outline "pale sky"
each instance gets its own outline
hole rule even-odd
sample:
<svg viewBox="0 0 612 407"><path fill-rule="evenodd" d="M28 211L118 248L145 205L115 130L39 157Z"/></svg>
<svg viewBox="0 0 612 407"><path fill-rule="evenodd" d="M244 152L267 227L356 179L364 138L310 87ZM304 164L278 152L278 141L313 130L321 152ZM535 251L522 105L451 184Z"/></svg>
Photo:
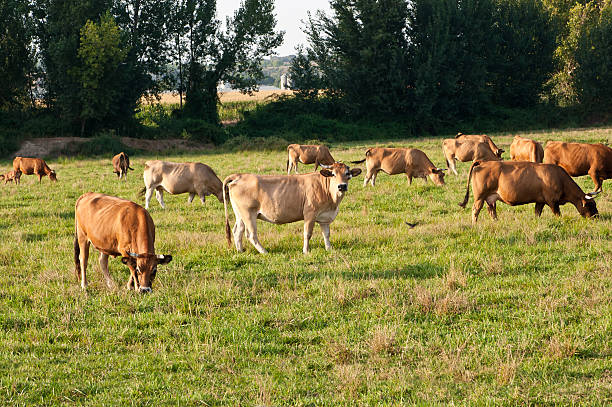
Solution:
<svg viewBox="0 0 612 407"><path fill-rule="evenodd" d="M300 44L306 44L306 37L300 29L303 27L302 20L306 20L308 11L314 14L316 10L321 9L329 14L330 10L329 4L329 0L275 0L275 12L277 23L277 30L281 30L285 31L284 43L276 49L279 56L283 56L295 53L295 47ZM233 14L240 4L242 0L217 0L217 7L218 18L224 23L225 17Z"/></svg>

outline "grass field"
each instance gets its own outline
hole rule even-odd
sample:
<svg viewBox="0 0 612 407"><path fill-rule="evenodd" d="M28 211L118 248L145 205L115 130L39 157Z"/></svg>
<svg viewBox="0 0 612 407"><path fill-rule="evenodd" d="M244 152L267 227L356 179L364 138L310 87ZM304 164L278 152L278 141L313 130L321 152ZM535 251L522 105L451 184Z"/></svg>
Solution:
<svg viewBox="0 0 612 407"><path fill-rule="evenodd" d="M97 264L97 252L90 256L88 292L82 292L73 275L74 202L83 192L98 191L138 201L144 160L154 158L208 163L222 179L233 172L284 173L285 152L212 152L192 155L131 157L134 169L126 182L116 180L109 158L53 160L48 164L58 172L58 184L24 175L21 186L7 185L0 192L0 405L271 405L387 405L410 404L498 405L612 404L612 181L606 181L597 202L600 219L583 220L571 204L561 206L562 216L556 219L547 207L539 220L533 216L533 205L510 207L499 203L497 223L483 210L478 225L471 227L470 210L458 208L465 191L468 163L458 163L459 177L449 175L443 188L416 179L409 187L404 176L379 175L376 187L362 187L363 175L353 179L331 230L332 252L325 252L318 226L311 242L312 253L302 255L302 222L280 226L259 222L259 238L269 254L260 256L247 241L245 254L227 248L224 237L223 206L213 197L187 205L187 195L165 196L167 211L152 200L151 214L157 226L157 253L173 254L174 261L159 270L150 296L123 290L128 274L118 258L110 261L111 272L120 289L107 290ZM366 146L411 146L423 149L437 165L444 166L440 138L401 141L345 143L331 146L337 160L361 160ZM541 141L556 139L612 143L612 128L526 134ZM491 134L496 142L508 151L512 135ZM591 179L584 176L576 180L586 192L594 189ZM411 230L405 222L419 223Z"/></svg>

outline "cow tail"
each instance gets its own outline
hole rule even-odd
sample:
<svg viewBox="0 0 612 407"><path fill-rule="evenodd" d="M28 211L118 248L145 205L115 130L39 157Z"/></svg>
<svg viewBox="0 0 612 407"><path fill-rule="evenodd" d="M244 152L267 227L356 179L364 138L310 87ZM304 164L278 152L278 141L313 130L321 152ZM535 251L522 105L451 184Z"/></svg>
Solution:
<svg viewBox="0 0 612 407"><path fill-rule="evenodd" d="M286 172L290 171L289 170L289 159L287 159L286 164Z"/></svg>
<svg viewBox="0 0 612 407"><path fill-rule="evenodd" d="M144 187L138 192L138 196L142 198L143 197L144 197L146 191L146 187Z"/></svg>
<svg viewBox="0 0 612 407"><path fill-rule="evenodd" d="M230 199L229 194L229 189L227 183L233 181L226 179L223 183L222 187L223 189L223 198L225 217L225 232L228 248L231 248L231 229L229 223L229 217L227 205L227 200Z"/></svg>
<svg viewBox="0 0 612 407"><path fill-rule="evenodd" d="M366 150L365 154L366 158L362 160L355 161L351 161L351 163L356 164L360 164L366 161L367 159L367 157L369 157L371 153L371 148L370 148Z"/></svg>
<svg viewBox="0 0 612 407"><path fill-rule="evenodd" d="M353 164L360 164L366 161L366 159L362 159L364 160L353 161L349 161Z"/></svg>
<svg viewBox="0 0 612 407"><path fill-rule="evenodd" d="M474 161L470 168L470 169L467 182L467 188L465 196L463 202L459 203L459 206L465 208L469 200L469 191L471 179L473 168L481 164L480 163L479 161Z"/></svg>
<svg viewBox="0 0 612 407"><path fill-rule="evenodd" d="M74 246L74 253L75 271L75 275L78 282L80 279L80 247L78 239L78 225L76 217L76 209L75 212L75 225Z"/></svg>

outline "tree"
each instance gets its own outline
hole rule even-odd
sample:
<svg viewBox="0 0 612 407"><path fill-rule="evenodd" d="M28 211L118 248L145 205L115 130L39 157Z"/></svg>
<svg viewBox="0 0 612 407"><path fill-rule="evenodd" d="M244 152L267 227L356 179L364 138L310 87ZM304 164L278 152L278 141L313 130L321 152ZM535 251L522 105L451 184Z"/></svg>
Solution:
<svg viewBox="0 0 612 407"><path fill-rule="evenodd" d="M289 70L289 75L291 79L291 89L295 90L297 97L305 99L313 99L317 97L320 89L323 89L323 83L321 73L318 68L313 62L312 56L307 55L303 48L299 47L297 50L297 54L291 62Z"/></svg>

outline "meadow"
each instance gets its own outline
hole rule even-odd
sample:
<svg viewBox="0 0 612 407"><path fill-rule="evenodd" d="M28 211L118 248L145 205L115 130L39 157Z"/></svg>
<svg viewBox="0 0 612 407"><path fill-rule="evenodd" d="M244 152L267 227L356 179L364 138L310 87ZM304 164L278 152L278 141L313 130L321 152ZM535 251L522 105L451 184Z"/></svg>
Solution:
<svg viewBox="0 0 612 407"><path fill-rule="evenodd" d="M258 222L259 239L270 254L261 255L245 240L246 253L228 249L224 236L223 204L213 197L187 204L187 195L165 195L166 211L153 199L150 211L156 225L156 250L175 259L159 269L150 296L124 290L129 273L117 258L108 263L118 289L107 290L92 248L88 270L89 290L82 292L73 274L74 202L86 191L103 192L144 203L137 193L142 187L142 171L145 160L201 161L211 166L222 179L233 172L284 173L286 151L207 150L199 153L131 156L133 169L126 182L115 179L109 157L48 159L59 178L56 184L23 175L21 185L0 186L0 405L181 405L243 405L250 406L450 404L457 405L600 405L612 403L612 181L607 180L597 200L599 219L582 219L570 203L561 207L562 217L554 217L547 206L540 219L533 216L533 204L516 207L498 203L498 221L492 221L484 209L476 226L471 225L472 196L466 210L458 206L465 192L469 163L458 163L459 176L447 175L443 188L417 178L409 187L405 176L378 175L376 187L363 187L363 174L352 180L331 230L332 252L326 252L318 225L311 241L311 254L302 254L302 222L281 226ZM329 145L337 161L361 160L367 146L408 146L422 149L439 167L445 167L440 138L340 143ZM563 140L612 143L612 127L521 134L540 141ZM490 134L507 158L512 134ZM575 179L586 192L595 189L589 176ZM3 160L0 168L7 169L11 162ZM300 165L301 172L313 167Z"/></svg>

